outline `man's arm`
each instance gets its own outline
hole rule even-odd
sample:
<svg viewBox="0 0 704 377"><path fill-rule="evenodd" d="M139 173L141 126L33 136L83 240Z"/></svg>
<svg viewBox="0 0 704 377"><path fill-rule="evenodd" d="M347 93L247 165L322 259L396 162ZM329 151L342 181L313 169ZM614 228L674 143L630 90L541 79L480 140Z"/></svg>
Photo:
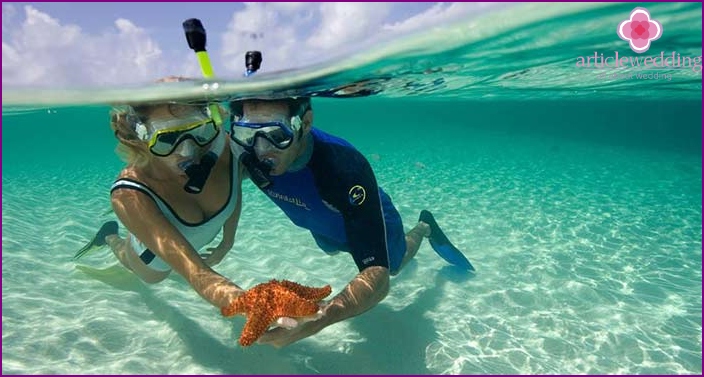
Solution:
<svg viewBox="0 0 704 377"><path fill-rule="evenodd" d="M334 298L326 310L324 319L334 323L360 314L368 310L385 298L389 290L390 267L386 236L385 222L378 185L373 171L368 161L355 149L343 149L345 153L343 162L339 162L333 171L338 172L328 199L340 212L344 220L345 233L351 254L358 268L359 272L340 294Z"/></svg>
<svg viewBox="0 0 704 377"><path fill-rule="evenodd" d="M388 268L377 266L373 266L365 269L356 275L356 276L343 290L343 291L333 298L323 311L323 317L324 327L329 325L363 313L373 307L384 299L389 292L390 284L390 274Z"/></svg>
<svg viewBox="0 0 704 377"><path fill-rule="evenodd" d="M344 219L346 236L350 251L360 271L339 294L323 307L322 317L314 321L303 323L292 329L286 330L279 328L268 332L259 339L259 343L271 344L276 347L284 346L314 334L330 325L361 314L375 306L387 296L390 288L390 276L384 217L379 192L374 174L367 160L358 152L352 149L339 152L338 156L344 154L344 158L337 159L346 163L332 166L317 167L328 174L316 176L324 178L317 183L321 191L321 196L340 211Z"/></svg>
<svg viewBox="0 0 704 377"><path fill-rule="evenodd" d="M386 267L373 266L367 268L361 272L336 296L326 305L322 309L322 316L316 320L301 323L292 329L277 328L268 331L258 339L258 343L271 345L278 348L285 346L317 333L326 327L354 316L360 315L373 307L386 297L390 287L389 271Z"/></svg>

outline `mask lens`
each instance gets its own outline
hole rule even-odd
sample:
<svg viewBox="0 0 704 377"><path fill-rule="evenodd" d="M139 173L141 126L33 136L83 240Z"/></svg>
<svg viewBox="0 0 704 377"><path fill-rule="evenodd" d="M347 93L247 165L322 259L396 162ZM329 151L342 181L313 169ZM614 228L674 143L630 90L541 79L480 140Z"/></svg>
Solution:
<svg viewBox="0 0 704 377"><path fill-rule="evenodd" d="M263 137L270 141L276 148L283 149L289 146L293 138L293 132L288 126L281 122L275 122L257 123L241 121L233 121L231 124L231 138L237 143L245 147L253 147L257 136Z"/></svg>
<svg viewBox="0 0 704 377"><path fill-rule="evenodd" d="M220 131L211 119L205 120L179 127L164 129L157 131L152 138L149 144L150 151L154 154L160 156L166 156L170 154L184 141L188 139L192 140L198 145L202 147L213 141Z"/></svg>
<svg viewBox="0 0 704 377"><path fill-rule="evenodd" d="M180 135L180 132L170 132L168 133L164 133L160 135L157 138L157 144L167 145L171 145L175 144L178 139Z"/></svg>
<svg viewBox="0 0 704 377"><path fill-rule="evenodd" d="M284 132L282 128L278 128L267 133L268 138L276 144L282 145L282 144L290 142L291 140L290 135L285 132Z"/></svg>

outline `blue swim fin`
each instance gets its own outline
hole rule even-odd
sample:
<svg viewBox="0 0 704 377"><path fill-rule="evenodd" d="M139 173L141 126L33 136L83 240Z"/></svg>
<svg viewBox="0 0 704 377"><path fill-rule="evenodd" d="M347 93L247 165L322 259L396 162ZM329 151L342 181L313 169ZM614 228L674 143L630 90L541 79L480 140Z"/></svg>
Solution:
<svg viewBox="0 0 704 377"><path fill-rule="evenodd" d="M109 235L118 234L118 225L116 221L109 221L104 223L99 230L92 240L82 248L74 255L73 260L77 260L90 251L96 248L106 245L105 238Z"/></svg>
<svg viewBox="0 0 704 377"><path fill-rule="evenodd" d="M475 271L475 269L465 256L452 244L439 227L432 214L428 210L423 210L420 214L419 220L429 225L431 229L429 240L431 246L438 255L451 264L464 268L471 271Z"/></svg>

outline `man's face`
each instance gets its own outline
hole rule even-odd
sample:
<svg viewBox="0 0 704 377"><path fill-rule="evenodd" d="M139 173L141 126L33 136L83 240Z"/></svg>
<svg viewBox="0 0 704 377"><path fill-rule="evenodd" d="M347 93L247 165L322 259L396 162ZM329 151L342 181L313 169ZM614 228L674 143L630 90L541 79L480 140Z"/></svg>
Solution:
<svg viewBox="0 0 704 377"><path fill-rule="evenodd" d="M261 161L271 165L270 175L280 175L286 172L289 167L297 157L299 148L298 132L294 132L294 138L290 145L284 149L280 149L274 146L266 137L255 137L254 151L257 158ZM291 129L291 118L289 112L288 102L282 101L247 101L243 103L243 116L241 121L252 123L280 122Z"/></svg>

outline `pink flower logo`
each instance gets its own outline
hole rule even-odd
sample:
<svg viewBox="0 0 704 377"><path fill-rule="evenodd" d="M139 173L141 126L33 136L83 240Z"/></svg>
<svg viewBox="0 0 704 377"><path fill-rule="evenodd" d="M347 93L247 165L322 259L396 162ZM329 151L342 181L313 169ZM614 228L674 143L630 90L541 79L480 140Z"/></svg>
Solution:
<svg viewBox="0 0 704 377"><path fill-rule="evenodd" d="M637 7L630 13L630 19L621 22L617 28L617 33L620 38L629 42L631 49L637 53L645 53L650 47L650 42L659 39L662 34L662 25L657 21L650 19L650 15L647 9L641 7Z"/></svg>

